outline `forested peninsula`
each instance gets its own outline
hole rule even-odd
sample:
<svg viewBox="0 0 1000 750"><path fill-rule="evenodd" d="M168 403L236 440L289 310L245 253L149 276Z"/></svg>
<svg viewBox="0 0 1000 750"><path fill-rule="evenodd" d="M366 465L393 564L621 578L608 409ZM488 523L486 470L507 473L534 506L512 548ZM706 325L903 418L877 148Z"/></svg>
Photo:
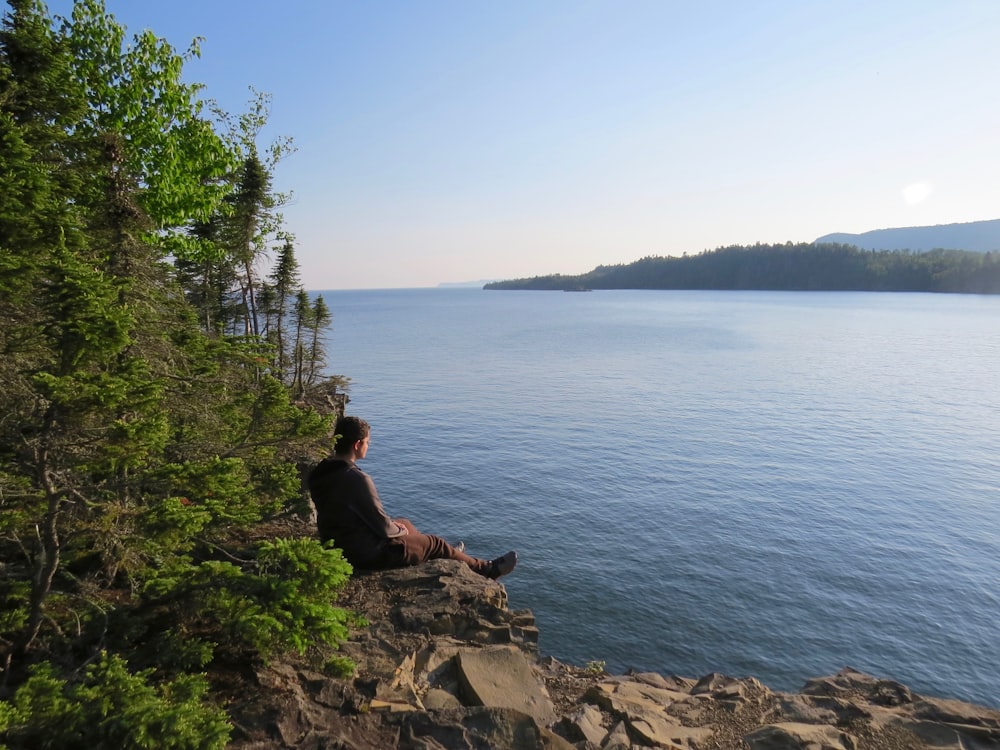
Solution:
<svg viewBox="0 0 1000 750"><path fill-rule="evenodd" d="M553 275L488 283L484 288L495 290L557 290L612 289L835 291L926 292L988 294L1000 294L1000 253L940 249L918 253L906 251L868 251L854 246L834 243L787 243L769 245L731 246L680 257L647 257L629 264L601 266L578 276Z"/></svg>

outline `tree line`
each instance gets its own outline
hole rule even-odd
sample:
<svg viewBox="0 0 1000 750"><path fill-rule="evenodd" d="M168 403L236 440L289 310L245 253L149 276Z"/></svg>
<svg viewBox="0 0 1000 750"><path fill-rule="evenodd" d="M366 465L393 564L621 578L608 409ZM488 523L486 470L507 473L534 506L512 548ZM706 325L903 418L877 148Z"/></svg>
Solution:
<svg viewBox="0 0 1000 750"><path fill-rule="evenodd" d="M259 144L271 99L255 92L244 114L224 114L181 76L185 63L200 52L196 43L181 53L149 30L131 37L98 0L76 0L70 18L54 18L41 0L9 0L0 31L0 469L0 747L221 748L233 727L204 673L212 664L249 665L289 651L310 656L321 670L348 667L337 651L352 617L331 603L351 570L339 553L312 540L273 538L251 543L250 528L304 506L299 466L328 450L333 417L306 405L312 393L335 391L347 379L326 376L326 332L332 317L321 296L311 299L301 285L293 235L285 230L279 208L288 198L272 189L273 170L293 146L288 138Z"/></svg>
<svg viewBox="0 0 1000 750"><path fill-rule="evenodd" d="M546 290L579 289L761 290L814 291L940 292L986 294L1000 293L1000 254L941 249L918 253L906 251L868 251L853 246L833 243L787 243L731 246L680 257L647 257L632 263L598 267L587 273L576 276L553 275L489 283L485 289L535 289Z"/></svg>

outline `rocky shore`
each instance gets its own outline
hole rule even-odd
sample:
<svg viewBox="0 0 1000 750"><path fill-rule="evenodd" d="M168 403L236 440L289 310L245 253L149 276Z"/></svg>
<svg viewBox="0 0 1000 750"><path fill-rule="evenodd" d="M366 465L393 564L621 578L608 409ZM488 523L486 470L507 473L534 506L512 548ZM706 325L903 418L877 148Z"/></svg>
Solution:
<svg viewBox="0 0 1000 750"><path fill-rule="evenodd" d="M1000 749L1000 711L956 701L919 696L900 683L845 669L835 675L809 680L799 693L774 692L755 679L711 674L697 678L649 673L606 675L597 664L586 667L563 664L537 653L538 629L530 610L510 610L504 585L477 576L459 562L437 561L413 568L354 576L339 603L363 615L370 625L357 628L343 650L358 666L353 678L335 679L303 664L276 663L258 669L233 692L229 709L236 722L232 747L243 750L271 748L385 750L392 748L423 750L479 749L628 750L635 748L688 748L692 750L914 750L926 748L964 750Z"/></svg>

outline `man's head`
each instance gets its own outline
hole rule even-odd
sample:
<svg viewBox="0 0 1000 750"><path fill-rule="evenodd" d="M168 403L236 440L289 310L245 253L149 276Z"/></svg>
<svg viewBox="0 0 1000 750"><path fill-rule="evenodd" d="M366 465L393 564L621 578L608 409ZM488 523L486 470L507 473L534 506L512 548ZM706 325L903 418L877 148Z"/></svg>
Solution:
<svg viewBox="0 0 1000 750"><path fill-rule="evenodd" d="M335 454L341 456L351 454L358 454L363 458L366 446L358 445L364 443L370 436L370 425L365 420L351 416L343 416L337 419L335 427L336 440L335 447Z"/></svg>

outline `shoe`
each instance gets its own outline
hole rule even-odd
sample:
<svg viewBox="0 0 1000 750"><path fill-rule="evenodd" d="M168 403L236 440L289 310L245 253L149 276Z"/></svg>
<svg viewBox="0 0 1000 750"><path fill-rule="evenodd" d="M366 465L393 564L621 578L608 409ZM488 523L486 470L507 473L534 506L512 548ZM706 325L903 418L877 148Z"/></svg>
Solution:
<svg viewBox="0 0 1000 750"><path fill-rule="evenodd" d="M490 561L486 576L494 580L510 573L516 567L518 559L516 551L510 551L504 555L491 561Z"/></svg>

